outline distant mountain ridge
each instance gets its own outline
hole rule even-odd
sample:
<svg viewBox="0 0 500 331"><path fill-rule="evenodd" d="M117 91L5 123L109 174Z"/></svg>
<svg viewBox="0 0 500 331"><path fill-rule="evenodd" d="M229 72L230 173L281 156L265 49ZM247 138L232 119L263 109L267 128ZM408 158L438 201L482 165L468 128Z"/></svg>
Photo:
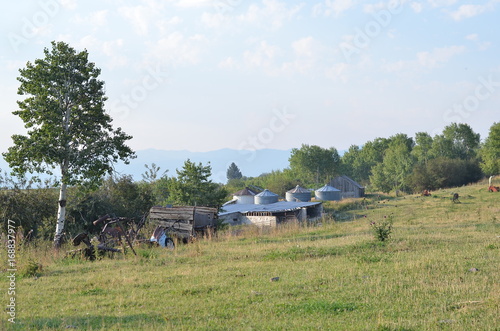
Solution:
<svg viewBox="0 0 500 331"><path fill-rule="evenodd" d="M130 164L126 165L122 162L115 165L115 170L122 175L132 175L135 180L140 181L146 170L145 165L149 166L153 163L160 167L160 174L167 170L167 176L176 176L176 169L181 169L185 161L189 159L193 162L200 163L207 165L209 161L212 168L212 181L219 183L227 183L226 173L229 166L233 161L236 164L244 176L253 177L276 170L281 170L289 166L288 160L292 150L263 149L254 151L248 150L222 149L206 152L193 152L185 150L173 150L175 151L153 149L137 150L136 152L137 158L131 160ZM9 173L10 169L4 159L0 157L0 163L1 175L5 172ZM46 178L46 175L42 175L41 178Z"/></svg>
<svg viewBox="0 0 500 331"><path fill-rule="evenodd" d="M160 167L160 173L168 170L167 176L176 176L176 169L181 169L185 161L189 159L193 162L200 163L207 165L209 161L212 168L212 181L225 184L227 180L226 173L229 166L233 161L236 164L244 176L253 177L276 170L281 170L288 167L291 150L264 149L252 151L250 150L236 150L227 148L205 152L193 152L185 150L178 150L174 151L153 149L140 150L136 151L137 158L132 160L129 165L120 163L115 166L116 171L121 174L127 174L132 175L135 180L142 180L142 174L146 171L145 164L149 166L153 163Z"/></svg>

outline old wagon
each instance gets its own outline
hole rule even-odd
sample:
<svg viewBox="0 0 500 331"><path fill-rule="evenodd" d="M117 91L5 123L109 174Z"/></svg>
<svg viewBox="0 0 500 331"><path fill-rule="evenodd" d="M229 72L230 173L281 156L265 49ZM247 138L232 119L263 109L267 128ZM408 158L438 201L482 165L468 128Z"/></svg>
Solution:
<svg viewBox="0 0 500 331"><path fill-rule="evenodd" d="M216 230L217 220L217 209L208 207L186 206L167 207L155 206L149 210L149 219L151 223L164 228L168 232L172 235L176 236L184 241L186 241L195 236L203 235L208 232Z"/></svg>

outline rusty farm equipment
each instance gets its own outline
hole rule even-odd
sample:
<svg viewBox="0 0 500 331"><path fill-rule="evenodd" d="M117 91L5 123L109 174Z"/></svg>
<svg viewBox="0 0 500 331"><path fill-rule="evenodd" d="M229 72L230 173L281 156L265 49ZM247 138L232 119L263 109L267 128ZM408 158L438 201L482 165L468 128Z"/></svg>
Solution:
<svg viewBox="0 0 500 331"><path fill-rule="evenodd" d="M84 243L86 247L68 252L68 254L74 257L79 254L92 260L96 258L96 255L102 255L107 252L125 252L125 246L128 245L134 254L137 255L133 247L133 243L138 239L138 235L140 230L144 225L146 219L146 215L136 224L133 219L122 217L110 216L108 213L93 222L94 225L103 227L97 237L97 242L94 246L87 232L81 233L73 238L73 245L78 246L82 243ZM116 247L122 247L120 249Z"/></svg>
<svg viewBox="0 0 500 331"><path fill-rule="evenodd" d="M500 192L500 187L496 186L491 186L493 185L489 186L488 191L491 192Z"/></svg>

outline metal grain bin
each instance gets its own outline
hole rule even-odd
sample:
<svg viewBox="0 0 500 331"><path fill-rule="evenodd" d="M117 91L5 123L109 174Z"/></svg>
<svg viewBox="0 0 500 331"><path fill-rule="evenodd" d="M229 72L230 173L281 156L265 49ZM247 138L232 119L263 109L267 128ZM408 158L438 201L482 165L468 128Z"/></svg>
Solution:
<svg viewBox="0 0 500 331"><path fill-rule="evenodd" d="M278 202L279 196L276 194L266 189L264 191L256 195L254 200L256 204L270 204Z"/></svg>
<svg viewBox="0 0 500 331"><path fill-rule="evenodd" d="M311 192L308 190L297 185L295 188L286 192L286 201L292 202L299 201L303 202L307 202L311 200Z"/></svg>
<svg viewBox="0 0 500 331"><path fill-rule="evenodd" d="M315 196L317 200L330 201L337 201L341 200L341 194L340 196L341 191L331 186L326 185L322 187L315 191Z"/></svg>
<svg viewBox="0 0 500 331"><path fill-rule="evenodd" d="M246 188L237 192L233 194L233 199L236 199L236 203L239 204L254 204L254 198L256 194L255 192L247 187Z"/></svg>

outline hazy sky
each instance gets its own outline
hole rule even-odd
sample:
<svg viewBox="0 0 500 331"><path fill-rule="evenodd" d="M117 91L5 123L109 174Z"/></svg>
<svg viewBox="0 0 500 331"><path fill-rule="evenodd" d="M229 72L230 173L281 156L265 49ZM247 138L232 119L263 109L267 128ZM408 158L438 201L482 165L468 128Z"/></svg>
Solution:
<svg viewBox="0 0 500 331"><path fill-rule="evenodd" d="M52 40L65 41L78 50L88 49L90 60L102 69L101 79L106 82L107 108L117 125L135 137L129 144L136 150L151 148L174 150L209 151L223 148L244 149L265 148L288 149L307 143L344 150L354 143L360 145L377 137L388 137L397 133L412 135L420 130L435 135L452 122L468 123L484 140L491 125L500 120L500 0L459 2L454 0L387 1L326 0L322 1L165 0L121 1L41 0L37 1L11 1L1 15L0 134L0 150L4 152L11 143L11 134L25 132L21 120L10 113L17 108L18 69L43 56L43 48L49 47Z"/></svg>

